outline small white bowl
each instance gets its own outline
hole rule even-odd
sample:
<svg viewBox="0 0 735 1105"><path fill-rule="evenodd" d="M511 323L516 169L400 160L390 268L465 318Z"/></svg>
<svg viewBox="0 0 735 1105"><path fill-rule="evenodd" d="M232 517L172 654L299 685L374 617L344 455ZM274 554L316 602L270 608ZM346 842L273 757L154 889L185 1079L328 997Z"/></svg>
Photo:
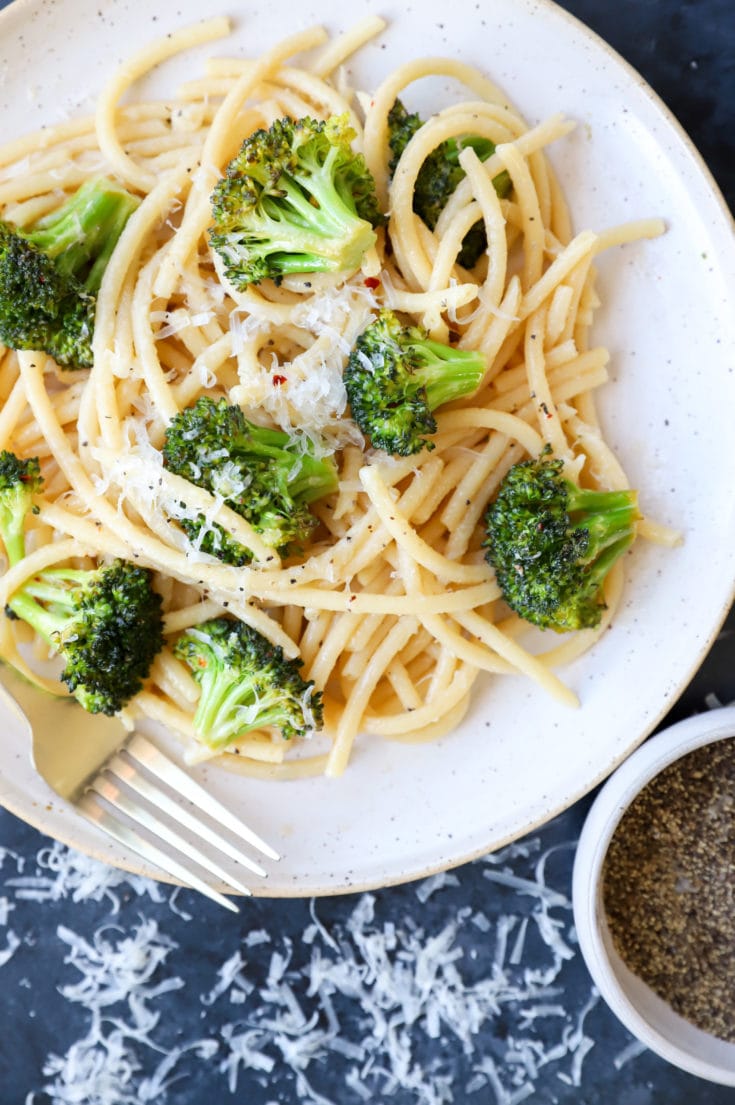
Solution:
<svg viewBox="0 0 735 1105"><path fill-rule="evenodd" d="M643 787L667 766L696 748L721 739L735 736L735 706L708 711L676 724L645 743L609 778L592 805L578 844L573 875L573 895L574 915L581 951L595 983L607 1004L625 1026L645 1045L672 1064L701 1078L724 1085L735 1086L735 1046L697 1028L677 1014L642 981L629 970L614 948L604 911L602 891L602 869L610 841L624 813Z"/></svg>

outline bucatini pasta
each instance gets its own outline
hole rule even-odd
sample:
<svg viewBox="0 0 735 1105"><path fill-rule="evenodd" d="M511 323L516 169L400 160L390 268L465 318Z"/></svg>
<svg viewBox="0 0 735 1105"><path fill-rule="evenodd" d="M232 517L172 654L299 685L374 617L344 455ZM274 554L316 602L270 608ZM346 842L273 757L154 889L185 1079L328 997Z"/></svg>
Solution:
<svg viewBox="0 0 735 1105"><path fill-rule="evenodd" d="M120 102L138 80L167 57L227 34L228 20L216 18L179 31L141 50L112 74L94 114L9 143L0 152L0 216L22 227L52 210L81 183L102 171L142 198L118 244L98 295L91 371L64 371L42 353L3 350L0 359L0 448L40 458L46 485L29 533L29 555L0 579L0 604L42 567L90 558L123 557L149 567L163 596L167 637L227 611L303 661L303 675L324 692L327 751L312 752L269 731L250 733L230 746L248 771L286 777L343 771L358 733L416 742L446 733L462 720L478 675L527 676L570 707L578 701L553 670L588 649L610 622L622 587L620 565L609 577L601 627L556 639L538 653L522 646L524 624L506 609L481 547L482 514L510 465L549 446L592 486L625 487L625 474L600 435L594 391L607 380L607 351L588 344L596 305L594 258L604 248L663 232L656 218L609 230L572 232L572 220L544 149L568 133L574 124L558 115L529 128L492 81L458 60L414 59L388 75L371 96L349 89L341 64L384 27L373 16L333 40L319 27L291 36L258 58L210 60L205 73L182 86L170 101ZM211 190L246 135L284 116L322 118L347 112L390 221L358 271L337 277L309 273L236 291L220 282L208 242ZM339 491L314 505L320 524L312 546L296 559L280 560L250 525L220 499L163 468L160 449L169 420L203 394L222 396L272 425L306 435L339 464ZM381 306L402 312L436 339L483 352L489 368L477 393L438 411L435 448L404 459L368 449L347 411L342 371L353 343ZM147 684L123 712L127 723L146 716L190 737L199 687L169 646L157 657ZM431 231L412 210L414 184L423 162L442 141L470 133L493 140L496 152L483 163L469 146L460 153L465 175ZM437 73L469 91L470 99L442 108L411 140L390 180L387 112L413 82ZM253 551L251 565L234 568L196 550L177 522L185 511L223 526ZM24 623L5 620L0 631L1 655L48 688L54 684L35 673ZM464 236L481 219L489 247L471 273L457 264ZM504 169L513 183L510 198L499 199L491 180ZM639 532L664 544L674 536L644 520Z"/></svg>

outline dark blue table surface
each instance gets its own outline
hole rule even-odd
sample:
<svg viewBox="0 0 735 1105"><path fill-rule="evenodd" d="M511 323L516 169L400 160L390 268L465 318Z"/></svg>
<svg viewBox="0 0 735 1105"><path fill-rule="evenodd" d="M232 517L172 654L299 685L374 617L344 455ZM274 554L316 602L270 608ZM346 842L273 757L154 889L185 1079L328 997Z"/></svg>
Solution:
<svg viewBox="0 0 735 1105"><path fill-rule="evenodd" d="M254 901L235 918L193 894L117 874L111 886L104 870L55 844L0 810L0 1105L36 1103L201 1105L206 1099L264 1105L306 1102L356 1105L372 1097L402 1105L516 1105L520 1102L643 1105L722 1105L735 1101L735 1090L700 1082L638 1048L596 995L576 947L569 903L574 846L588 806L587 799L505 852L456 870L444 884L412 884L379 892L317 901ZM732 207L735 192L735 4L730 0L568 0L563 5L597 31L642 73L678 116L703 154ZM711 693L724 703L735 699L735 619L731 616L710 656L667 720L704 708ZM103 978L98 969L100 940L117 950L117 970ZM69 1097L69 1080L73 1071L86 1071L85 1089ZM380 956L394 986L381 987ZM543 856L547 890L537 890Z"/></svg>

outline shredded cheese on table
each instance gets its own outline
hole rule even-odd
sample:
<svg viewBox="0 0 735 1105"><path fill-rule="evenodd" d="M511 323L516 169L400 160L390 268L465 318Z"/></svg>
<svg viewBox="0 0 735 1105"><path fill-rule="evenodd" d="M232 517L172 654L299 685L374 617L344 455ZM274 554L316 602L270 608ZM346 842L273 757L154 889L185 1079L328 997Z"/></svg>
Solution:
<svg viewBox="0 0 735 1105"><path fill-rule="evenodd" d="M602 1072L613 1093L618 1070L635 1062L639 1050L598 1000L577 950L570 904L572 841L564 838L564 816L540 832L455 872L435 875L413 885L348 898L288 902L253 900L240 918L225 917L201 899L107 867L55 843L27 859L5 851L0 872L0 947L5 992L26 979L17 996L26 1014L53 1018L59 1030L27 1099L45 1093L55 1105L168 1105L196 1099L201 1086L219 1100L349 1105L375 1100L441 1105L551 1103L564 1087L593 1087ZM31 934L44 933L40 954ZM595 1040L604 1036L604 1060Z"/></svg>

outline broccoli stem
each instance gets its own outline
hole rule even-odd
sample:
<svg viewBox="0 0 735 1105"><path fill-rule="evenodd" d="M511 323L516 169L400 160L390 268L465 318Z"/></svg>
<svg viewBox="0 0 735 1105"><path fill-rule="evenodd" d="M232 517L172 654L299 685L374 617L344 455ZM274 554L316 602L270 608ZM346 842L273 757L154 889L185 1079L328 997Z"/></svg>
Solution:
<svg viewBox="0 0 735 1105"><path fill-rule="evenodd" d="M323 166L316 166L308 176L297 173L293 181L282 175L278 181L278 188L287 199L292 220L284 229L283 241L279 241L277 232L273 232L269 253L279 252L279 265L285 273L304 273L305 254L308 258L309 271L328 271L359 266L365 251L374 244L375 235L370 223L360 217L343 200L333 181L334 165L340 153L335 147L329 152ZM276 202L266 200L263 207L270 217L279 222L281 213Z"/></svg>
<svg viewBox="0 0 735 1105"><path fill-rule="evenodd" d="M309 504L333 492L337 489L338 482L333 468L325 466L324 461L311 455L304 454L296 459L299 466L298 472L289 478L289 493L294 500Z"/></svg>
<svg viewBox="0 0 735 1105"><path fill-rule="evenodd" d="M479 160L483 161L488 159L495 151L495 144L489 139L478 136L465 137L460 140L455 139L451 140L447 143L451 148L447 155L447 159L459 165L459 155L462 150L469 147L473 149Z"/></svg>
<svg viewBox="0 0 735 1105"><path fill-rule="evenodd" d="M573 529L586 531L588 535L588 544L584 562L596 561L606 549L615 548L623 542L623 546L612 559L606 559L608 569L635 536L635 523L639 516L636 494L628 490L605 492L579 488L568 480L566 484L568 493L567 506Z"/></svg>
<svg viewBox="0 0 735 1105"><path fill-rule="evenodd" d="M206 743L213 748L221 747L233 739L253 730L278 724L282 717L282 707L279 694L263 686L255 686L238 672L230 678L220 665L213 665L200 676L201 694L194 720L194 726L197 732L206 734Z"/></svg>
<svg viewBox="0 0 735 1105"><path fill-rule="evenodd" d="M578 487L571 480L566 480L565 484L567 492L567 511L571 514L579 511L591 514L602 513L619 509L627 509L635 514L637 507L635 493L629 490L609 491L602 491Z"/></svg>
<svg viewBox="0 0 735 1105"><path fill-rule="evenodd" d="M287 448L288 439L284 432L250 424L250 434L233 439L230 449L231 456L264 458L273 461L274 473L285 480L290 498L310 503L336 490L337 480L334 468L323 460L309 453L292 452Z"/></svg>
<svg viewBox="0 0 735 1105"><path fill-rule="evenodd" d="M17 617L27 622L52 648L56 648L67 626L74 616L76 607L75 592L89 580L92 573L83 569L61 569L47 569L39 576L28 581L19 592L9 601L8 606Z"/></svg>
<svg viewBox="0 0 735 1105"><path fill-rule="evenodd" d="M573 529L583 529L589 534L589 556L594 557L609 546L617 542L620 538L633 532L637 512L629 506L608 511L589 517L573 521Z"/></svg>
<svg viewBox="0 0 735 1105"><path fill-rule="evenodd" d="M596 590L601 586L610 570L614 564L632 544L635 538L635 531L631 528L627 534L611 542L608 546L602 549L591 564L587 576L591 590Z"/></svg>
<svg viewBox="0 0 735 1105"><path fill-rule="evenodd" d="M75 194L53 213L36 223L33 229L22 234L47 255L54 259L59 271L80 281L87 292L94 294L99 290L105 270L120 235L129 217L138 205L138 200L120 187L114 186L108 179L96 178L84 183Z"/></svg>
<svg viewBox="0 0 735 1105"><path fill-rule="evenodd" d="M61 608L56 604L51 610L43 606L32 597L28 590L24 589L16 595L9 601L8 606L12 613L30 625L41 638L52 648L57 648L61 637L71 617L71 609L67 602L66 608Z"/></svg>
<svg viewBox="0 0 735 1105"><path fill-rule="evenodd" d="M25 557L25 521L28 513L34 511L33 496L41 489L42 485L39 462L37 457L22 460L14 454L6 450L0 450L0 537L5 547L6 557L10 568L19 562Z"/></svg>
<svg viewBox="0 0 735 1105"><path fill-rule="evenodd" d="M449 402L469 394L477 388L485 371L486 364L483 355L475 351L455 349L434 341L428 339L418 342L413 342L408 346L421 360L421 365L414 374L414 378L420 380L426 390L427 403L431 412Z"/></svg>
<svg viewBox="0 0 735 1105"><path fill-rule="evenodd" d="M288 441L288 435L283 431L247 422L248 433L241 433L231 438L227 443L228 451L232 454L255 456L273 460L281 463L284 457L285 445Z"/></svg>
<svg viewBox="0 0 735 1105"><path fill-rule="evenodd" d="M9 566L11 567L20 562L25 556L25 519L29 502L27 489L21 484L18 488L11 490L5 490L0 500L0 535L5 546Z"/></svg>
<svg viewBox="0 0 735 1105"><path fill-rule="evenodd" d="M591 593L600 588L613 565L634 541L636 535L635 524L639 517L636 492L628 490L606 492L580 488L570 481L565 481L568 493L567 508L572 524L571 529L585 531L588 538L587 550L581 562L588 565L587 582Z"/></svg>

